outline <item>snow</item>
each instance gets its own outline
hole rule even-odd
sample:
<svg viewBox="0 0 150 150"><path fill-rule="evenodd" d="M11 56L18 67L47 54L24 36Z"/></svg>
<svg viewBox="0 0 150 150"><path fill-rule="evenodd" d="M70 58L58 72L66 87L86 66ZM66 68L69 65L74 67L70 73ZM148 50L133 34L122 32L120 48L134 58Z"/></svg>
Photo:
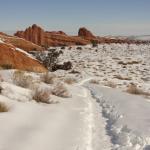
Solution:
<svg viewBox="0 0 150 150"><path fill-rule="evenodd" d="M36 59L30 54L23 50L19 48L14 49L22 53L23 53L32 59L36 60L38 59Z"/></svg>
<svg viewBox="0 0 150 150"><path fill-rule="evenodd" d="M76 50L77 46L73 46L70 51L67 46L63 52L65 53L59 58L59 62L71 61L73 64L73 70L80 72L75 74L74 74L69 71L59 70L55 72L56 78L54 84L47 84L40 81L41 74L27 72L27 74L33 77L34 81L41 88L46 88L53 89L58 82L62 82L67 88L71 96L70 98L64 98L51 95L51 99L54 103L50 104L38 103L32 99L33 88L23 88L15 85L12 78L15 70L0 70L0 74L4 80L0 85L3 89L0 95L0 101L4 102L9 107L9 111L5 113L0 113L0 134L0 150L44 150L99 150L150 150L150 125L149 121L150 107L150 102L149 97L145 97L141 95L131 95L126 92L127 87L132 83L145 92L150 92L150 45L104 44L94 48L91 45L81 46L82 50ZM74 78L78 82L71 85L68 85L64 82L66 78ZM95 80L98 81L98 85L92 84L91 80ZM114 88L109 87L108 83L115 84ZM24 52L21 49L15 49L22 52ZM57 51L62 48L56 47Z"/></svg>
<svg viewBox="0 0 150 150"><path fill-rule="evenodd" d="M0 43L4 43L2 39L0 37Z"/></svg>
<svg viewBox="0 0 150 150"><path fill-rule="evenodd" d="M118 149L122 149L126 147L131 149L134 150L144 149L145 145L146 145L150 144L150 135L149 116L150 110L150 106L148 100L141 97L133 95L128 94L117 89L102 87L94 85L88 85L89 89L91 90L93 95L96 99L102 109L103 115L104 117L108 119L107 124L107 129L108 133L112 136L112 141L117 148Z"/></svg>
<svg viewBox="0 0 150 150"><path fill-rule="evenodd" d="M19 149L27 150L34 149L41 150L45 149L46 150L50 149L57 150L71 150L78 149L95 150L99 150L100 148L107 149L111 149L111 145L110 138L105 131L105 120L99 113L99 109L96 104L89 91L81 85L90 79L86 79L80 83L73 86L68 86L71 92L72 98L65 99L54 96L52 96L52 99L57 100L59 103L47 105L48 104L37 103L30 98L31 94L29 89L25 89L14 85L12 83L4 82L1 85L3 89L2 95L0 95L0 101L2 101L9 105L9 112L7 113L0 114L0 121L1 125L0 132L1 133L0 140L0 150L21 150Z"/></svg>

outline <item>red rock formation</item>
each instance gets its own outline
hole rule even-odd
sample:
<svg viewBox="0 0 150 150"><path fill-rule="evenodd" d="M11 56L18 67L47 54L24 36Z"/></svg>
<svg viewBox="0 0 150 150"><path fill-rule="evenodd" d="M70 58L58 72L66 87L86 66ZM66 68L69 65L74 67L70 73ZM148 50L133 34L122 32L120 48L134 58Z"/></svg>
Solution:
<svg viewBox="0 0 150 150"><path fill-rule="evenodd" d="M24 31L19 31L15 33L15 37L16 36L23 38L32 42L41 46L47 47L52 46L70 45L75 45L79 44L81 45L85 45L89 43L89 41L84 39L80 37L69 36L65 33L62 31L58 31L46 32L45 33L43 29L36 25L32 25L34 26L28 28Z"/></svg>
<svg viewBox="0 0 150 150"><path fill-rule="evenodd" d="M36 60L31 58L26 54L15 49L17 48L9 44L4 43L0 43L0 66L4 66L8 65L12 66L12 68L24 70L36 72L46 72L47 70L41 63Z"/></svg>
<svg viewBox="0 0 150 150"><path fill-rule="evenodd" d="M46 45L54 46L58 46L67 45L65 46L74 45L85 45L89 43L90 42L86 40L79 37L71 36L69 36L65 34L60 34L57 32L46 32L45 35L46 40L51 42L46 43L48 44Z"/></svg>
<svg viewBox="0 0 150 150"><path fill-rule="evenodd" d="M62 31L58 31L46 32L40 27L34 24L33 26L28 28L24 31L19 31L14 35L22 38L23 38L36 44L43 47L56 46L62 46L67 45L65 46L76 45L84 45L89 44L94 41L95 41L98 43L138 43L140 42L128 40L124 39L125 40L119 39L114 39L102 37L97 37L93 35L90 31L85 28L84 27L79 29L78 36L69 36L65 33ZM19 47L17 44L16 45ZM20 43L19 41L18 43ZM23 49L25 49L24 47Z"/></svg>
<svg viewBox="0 0 150 150"><path fill-rule="evenodd" d="M7 43L14 45L14 46L22 49L26 51L32 51L34 50L41 51L45 49L43 48L42 47L35 44L31 42L21 38L13 36L10 36L6 34L2 33L0 33L0 38L4 40L6 44Z"/></svg>
<svg viewBox="0 0 150 150"><path fill-rule="evenodd" d="M23 38L36 44L41 46L45 45L45 34L44 30L35 24L33 25L31 25L33 26L28 28L24 31L19 31L13 35L20 37L21 38Z"/></svg>
<svg viewBox="0 0 150 150"><path fill-rule="evenodd" d="M83 27L79 29L78 34L79 37L83 37L82 38L91 40L92 39L96 39L96 37L91 33L93 32L91 32L84 27Z"/></svg>

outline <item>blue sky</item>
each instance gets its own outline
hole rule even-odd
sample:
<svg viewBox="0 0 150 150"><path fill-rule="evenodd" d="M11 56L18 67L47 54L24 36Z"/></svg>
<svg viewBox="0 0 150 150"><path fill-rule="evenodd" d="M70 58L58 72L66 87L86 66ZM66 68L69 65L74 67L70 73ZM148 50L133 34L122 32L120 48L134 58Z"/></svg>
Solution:
<svg viewBox="0 0 150 150"><path fill-rule="evenodd" d="M0 0L0 20L1 18L0 29L1 31L23 29L30 25L34 24L34 23L38 24L47 30L62 30L68 33L73 34L77 34L78 28L84 26L88 28L98 35L108 35L112 34L117 35L129 35L150 34L150 0Z"/></svg>

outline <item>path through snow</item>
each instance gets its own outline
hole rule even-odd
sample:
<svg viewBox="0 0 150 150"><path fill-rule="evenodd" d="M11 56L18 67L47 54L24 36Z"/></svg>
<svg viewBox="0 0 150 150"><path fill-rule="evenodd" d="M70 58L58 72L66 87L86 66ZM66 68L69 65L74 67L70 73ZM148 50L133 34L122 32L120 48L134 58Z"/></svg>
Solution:
<svg viewBox="0 0 150 150"><path fill-rule="evenodd" d="M92 78L82 80L79 84L70 87L70 91L72 91L72 98L68 99L62 99L57 97L53 97L61 102L60 103L48 105L44 104L38 104L34 102L25 102L27 103L13 101L1 95L0 98L6 101L11 102L13 108L11 112L6 113L0 117L0 125L1 123L0 132L1 133L0 140L0 150L44 150L50 150L48 149L57 150L111 150L111 146L110 137L106 133L105 126L106 128L106 121L103 117L100 109L95 101L92 97L90 91L82 86L86 82Z"/></svg>

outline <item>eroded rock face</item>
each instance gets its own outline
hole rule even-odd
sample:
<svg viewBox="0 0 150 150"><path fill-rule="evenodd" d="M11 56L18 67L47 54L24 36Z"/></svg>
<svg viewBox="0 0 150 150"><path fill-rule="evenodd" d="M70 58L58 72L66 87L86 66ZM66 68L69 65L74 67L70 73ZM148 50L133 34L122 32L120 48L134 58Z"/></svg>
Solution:
<svg viewBox="0 0 150 150"><path fill-rule="evenodd" d="M47 70L42 64L25 53L18 50L15 46L5 43L0 43L0 66L11 66L13 68L17 69L30 71L37 72L46 72Z"/></svg>
<svg viewBox="0 0 150 150"><path fill-rule="evenodd" d="M77 36L69 36L65 33L62 31L58 31L46 32L40 27L34 24L35 25L31 25L33 26L28 28L24 31L19 31L15 33L15 36L17 36L21 38L23 38L36 44L40 46L46 47L46 48L50 46L61 46L66 45L64 46L75 45L84 45L89 44L89 41Z"/></svg>
<svg viewBox="0 0 150 150"><path fill-rule="evenodd" d="M45 31L40 27L35 24L28 28L24 31L19 31L15 33L15 36L19 37L32 42L35 44L41 46L39 47L47 48L51 46L63 46L80 45L85 45L90 44L94 42L99 43L136 43L137 43L138 45L139 41L136 41L124 39L114 39L102 37L98 37L92 34L93 33L84 27L79 29L78 34L78 36L70 36L65 33L62 31L54 31L48 32L50 31ZM24 47L20 47L24 49L25 49ZM19 47L17 44L15 45ZM16 42L19 43L21 42ZM141 44L141 41L140 42Z"/></svg>
<svg viewBox="0 0 150 150"><path fill-rule="evenodd" d="M36 44L41 46L45 44L45 33L43 29L35 24L33 25L31 25L33 26L28 28L24 31L19 31L15 33L15 37L16 36L23 38Z"/></svg>
<svg viewBox="0 0 150 150"><path fill-rule="evenodd" d="M21 38L14 36L10 36L6 34L2 33L0 33L0 38L4 40L5 42L6 43L14 45L14 46L22 49L26 51L41 51L45 49L40 46L33 43L22 38Z"/></svg>
<svg viewBox="0 0 150 150"><path fill-rule="evenodd" d="M91 31L90 31L84 27L83 27L81 28L80 28L78 32L78 36L86 39L94 39L97 38L93 35Z"/></svg>

